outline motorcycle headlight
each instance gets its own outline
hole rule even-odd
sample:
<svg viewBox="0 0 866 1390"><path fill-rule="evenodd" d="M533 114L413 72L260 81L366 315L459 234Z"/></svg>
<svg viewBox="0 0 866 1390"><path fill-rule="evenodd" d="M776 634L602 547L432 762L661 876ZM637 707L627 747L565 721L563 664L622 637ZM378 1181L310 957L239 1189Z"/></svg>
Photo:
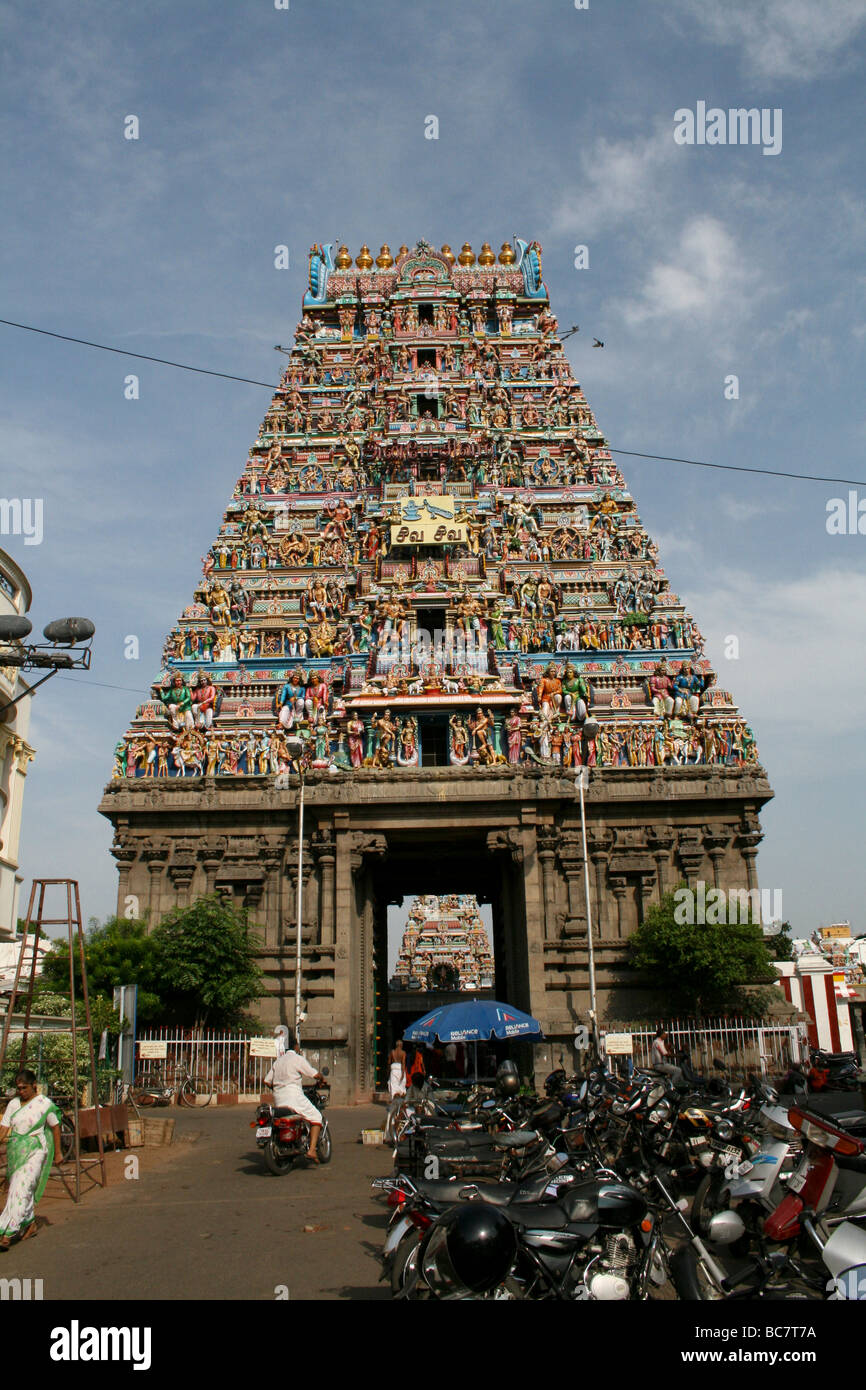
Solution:
<svg viewBox="0 0 866 1390"><path fill-rule="evenodd" d="M771 1118L764 1116L762 1119L762 1125L769 1135L779 1140L790 1142L795 1136L795 1132L792 1127L782 1124Z"/></svg>
<svg viewBox="0 0 866 1390"><path fill-rule="evenodd" d="M648 1117L648 1122L655 1125L659 1125L669 1118L671 1111L671 1105L669 1101L663 1100L653 1108Z"/></svg>
<svg viewBox="0 0 866 1390"><path fill-rule="evenodd" d="M734 1132L734 1125L729 1119L718 1119L714 1125L714 1133L716 1138L723 1142L728 1142L733 1138Z"/></svg>

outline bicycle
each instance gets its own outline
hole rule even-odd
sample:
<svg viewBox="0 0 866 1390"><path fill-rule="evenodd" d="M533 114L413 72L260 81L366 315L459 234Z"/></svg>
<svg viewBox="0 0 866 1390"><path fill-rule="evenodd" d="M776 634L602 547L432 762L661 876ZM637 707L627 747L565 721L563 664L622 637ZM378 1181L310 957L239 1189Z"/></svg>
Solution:
<svg viewBox="0 0 866 1390"><path fill-rule="evenodd" d="M145 1070L136 1075L130 1089L130 1098L135 1106L169 1105L176 1096L177 1103L191 1107L209 1104L214 1094L213 1087L206 1077L192 1074L187 1064L176 1065L173 1082L169 1083L165 1072L160 1070Z"/></svg>

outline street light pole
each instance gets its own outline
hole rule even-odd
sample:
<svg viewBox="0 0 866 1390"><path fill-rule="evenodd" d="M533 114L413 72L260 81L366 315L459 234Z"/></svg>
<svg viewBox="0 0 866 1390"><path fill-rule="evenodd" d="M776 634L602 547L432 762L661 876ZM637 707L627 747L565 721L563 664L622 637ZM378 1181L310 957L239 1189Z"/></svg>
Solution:
<svg viewBox="0 0 866 1390"><path fill-rule="evenodd" d="M302 884L304 817L304 793L305 787L302 763L299 767L300 785L299 806L298 857L297 882L297 917L295 983L295 1027L296 1047L300 1046L301 998L302 939Z"/></svg>

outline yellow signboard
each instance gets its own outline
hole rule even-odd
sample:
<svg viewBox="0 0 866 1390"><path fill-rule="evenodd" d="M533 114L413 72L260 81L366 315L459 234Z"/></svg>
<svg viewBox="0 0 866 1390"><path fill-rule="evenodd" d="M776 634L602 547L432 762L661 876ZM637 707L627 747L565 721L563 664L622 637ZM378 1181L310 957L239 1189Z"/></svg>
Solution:
<svg viewBox="0 0 866 1390"><path fill-rule="evenodd" d="M455 500L452 495L434 496L411 496L399 498L397 506L399 522L391 521L391 545L414 544L442 545L464 542L468 539L465 525L455 522Z"/></svg>
<svg viewBox="0 0 866 1390"><path fill-rule="evenodd" d="M465 542L467 538L466 526L454 523L450 524L443 522L417 522L391 526L391 545L413 544L442 545Z"/></svg>

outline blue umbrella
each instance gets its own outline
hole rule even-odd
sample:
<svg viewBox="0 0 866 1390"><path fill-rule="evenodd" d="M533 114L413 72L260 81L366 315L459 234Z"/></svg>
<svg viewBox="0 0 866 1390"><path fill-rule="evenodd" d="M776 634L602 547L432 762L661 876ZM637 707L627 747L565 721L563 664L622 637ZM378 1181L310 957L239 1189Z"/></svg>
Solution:
<svg viewBox="0 0 866 1390"><path fill-rule="evenodd" d="M404 1038L409 1041L433 1043L437 1037L441 1043L460 1042L476 1042L494 1037L501 1039L544 1036L541 1026L537 1020L507 1004L492 1000L472 998L464 1002L443 1006L425 1015L404 1032Z"/></svg>

